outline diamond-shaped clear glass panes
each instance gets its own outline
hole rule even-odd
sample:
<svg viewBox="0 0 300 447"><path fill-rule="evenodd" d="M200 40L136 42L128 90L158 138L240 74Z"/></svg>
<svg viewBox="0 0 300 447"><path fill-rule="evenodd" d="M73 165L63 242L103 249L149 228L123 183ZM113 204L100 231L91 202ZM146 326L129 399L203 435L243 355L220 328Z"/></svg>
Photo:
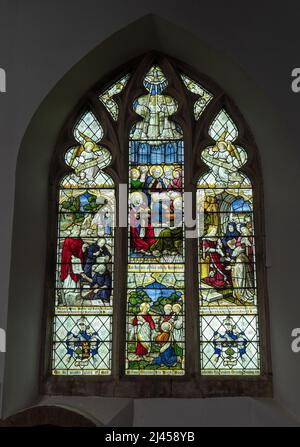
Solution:
<svg viewBox="0 0 300 447"><path fill-rule="evenodd" d="M227 141L235 141L238 136L238 131L237 127L229 115L226 110L222 109L215 118L212 123L209 129L209 135L217 142L221 137Z"/></svg>
<svg viewBox="0 0 300 447"><path fill-rule="evenodd" d="M163 375L173 375L184 374L185 355L184 330L184 240L183 217L183 193L184 175L182 130L172 121L171 116L177 110L177 104L174 98L163 94L168 82L160 67L155 65L149 70L144 79L146 94L136 99L133 105L135 112L143 118L133 126L130 133L129 204L128 264L127 348L126 361L126 374Z"/></svg>
<svg viewBox="0 0 300 447"><path fill-rule="evenodd" d="M182 74L181 77L187 89L199 97L195 102L194 105L194 115L196 120L198 120L206 108L209 103L213 98L213 95L201 85L184 74Z"/></svg>
<svg viewBox="0 0 300 447"><path fill-rule="evenodd" d="M116 95L121 93L126 86L130 77L129 73L127 75L123 77L102 93L99 97L100 100L105 106L111 115L114 120L116 121L118 120L119 112L118 106L116 102L113 97Z"/></svg>
<svg viewBox="0 0 300 447"><path fill-rule="evenodd" d="M259 338L259 333L257 320L257 316L253 315L220 315L216 316L209 315L201 317L200 326L200 343L201 371L203 375L258 375L260 371Z"/></svg>
<svg viewBox="0 0 300 447"><path fill-rule="evenodd" d="M80 118L74 128L74 135L77 141L84 145L87 138L88 138L97 143L102 139L103 135L103 130L99 122L95 116L91 111L86 111Z"/></svg>
<svg viewBox="0 0 300 447"><path fill-rule="evenodd" d="M55 317L54 327L53 350L52 371L54 375L106 375L111 373L111 345L112 341L111 320L111 316L90 316L74 315L72 316L63 315Z"/></svg>
<svg viewBox="0 0 300 447"><path fill-rule="evenodd" d="M199 241L198 248L199 270L199 290L201 329L201 370L203 374L225 374L255 374L259 372L257 313L256 252L255 248L256 242L253 213L254 207L251 181L239 169L248 161L245 149L235 145L234 141L237 137L237 126L223 109L213 121L208 131L215 140L215 145L203 150L201 156L208 168L198 181L197 203L199 218ZM209 344L203 331L207 330L206 321L212 321L210 328L224 320L226 315L230 315L235 323L236 315L240 315L240 322L255 321L255 325L250 326L255 333L255 337L244 339L242 325L235 333L235 324L233 324L234 330L220 332L216 340L212 335ZM239 347L243 343L247 343L247 354ZM220 348L222 352L218 358L213 351ZM251 361L243 362L251 356ZM221 366L221 358L225 359ZM219 345L223 339L223 346ZM237 339L239 344L234 344Z"/></svg>

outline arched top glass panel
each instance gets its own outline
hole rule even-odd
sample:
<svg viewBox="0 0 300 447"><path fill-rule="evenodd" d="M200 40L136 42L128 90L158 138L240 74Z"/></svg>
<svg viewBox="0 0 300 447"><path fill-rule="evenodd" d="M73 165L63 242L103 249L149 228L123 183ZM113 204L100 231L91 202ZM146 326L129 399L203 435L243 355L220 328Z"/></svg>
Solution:
<svg viewBox="0 0 300 447"><path fill-rule="evenodd" d="M94 187L101 188L110 188L115 185L111 177L102 170L111 164L112 157L110 151L106 148L98 144L103 135L102 127L97 119L92 112L86 112L81 117L74 129L74 137L82 144L74 146L67 150L65 156L65 162L74 171L67 175L62 179L61 184L62 188L90 188Z"/></svg>
<svg viewBox="0 0 300 447"><path fill-rule="evenodd" d="M199 286L200 308L200 342L201 374L206 375L260 375L260 353L258 321L256 273L256 246L253 212L254 207L251 181L239 170L247 162L247 154L244 148L236 145L235 141L238 137L238 128L227 112L223 108L209 126L209 135L215 140L215 144L204 149L201 154L202 159L209 169L198 181L198 205L201 209L202 225L199 225Z"/></svg>
<svg viewBox="0 0 300 447"><path fill-rule="evenodd" d="M53 331L52 375L109 375L111 371L112 320L113 306L114 228L115 198L114 183L111 177L103 170L110 164L112 159L110 151L99 144L103 136L103 128L92 111L87 111L79 119L74 127L73 134L79 145L70 147L65 154L65 163L73 171L63 177L60 183L58 199L58 228L56 262L55 311Z"/></svg>
<svg viewBox="0 0 300 447"><path fill-rule="evenodd" d="M225 110L221 110L217 115L209 128L209 135L215 140L215 144L204 149L201 154L201 158L209 168L209 172L202 175L198 182L198 188L212 188L229 187L234 188L251 187L251 182L244 173L240 172L240 168L247 162L247 154L244 148L233 143L238 138L238 131L237 127L229 115Z"/></svg>
<svg viewBox="0 0 300 447"><path fill-rule="evenodd" d="M135 124L130 133L130 171L128 268L127 281L127 330L126 375L183 375L185 368L184 317L185 313L184 282L184 234L182 218L183 200L183 133L181 128L171 120L178 107L177 101L172 97L163 93L169 82L159 65L153 65L144 77L143 84L147 93L134 101L133 110L143 118Z"/></svg>

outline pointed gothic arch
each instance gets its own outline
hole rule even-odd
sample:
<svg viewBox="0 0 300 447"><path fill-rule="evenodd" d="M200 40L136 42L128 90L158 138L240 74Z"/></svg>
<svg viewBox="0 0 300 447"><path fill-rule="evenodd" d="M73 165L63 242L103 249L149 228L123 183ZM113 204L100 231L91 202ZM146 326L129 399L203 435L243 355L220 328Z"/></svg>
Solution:
<svg viewBox="0 0 300 447"><path fill-rule="evenodd" d="M53 158L50 198L50 225L49 262L47 270L47 284L53 284L57 259L55 258L57 201L52 199L57 197L58 185L63 175L72 172L66 165L64 157L65 150L79 144L84 145L85 141L74 141L76 125L90 109L103 130L100 141L94 141L111 153L110 166L103 166L102 172L114 179L117 190L120 183L127 183L129 162L128 145L130 128L139 120L131 104L144 94L143 79L152 66L159 66L169 82L164 92L177 100L177 110L171 116L172 121L182 128L185 153L184 169L185 173L185 190L193 193L195 202L198 178L207 171L207 166L200 157L204 149L216 143L210 134L209 130L219 112L224 109L235 123L239 137L235 144L245 147L247 160L240 169L251 178L256 201L254 218L256 231L257 279L261 357L261 361L255 378L247 376L229 379L229 374L208 381L201 373L199 346L200 339L198 317L195 311L199 307L197 261L198 254L193 240L185 239L186 266L184 283L185 295L189 297L186 301L186 313L185 338L193 343L186 348L185 362L186 366L183 377L170 377L168 373L164 372L153 380L153 373L150 378L144 373L131 375L125 374L126 315L126 302L124 298L126 287L127 265L124 261L124 254L128 254L127 239L127 228L115 228L115 269L118 273L114 280L114 306L110 372L107 377L79 377L75 374L71 377L51 375L51 340L52 324L47 323L46 346L45 350L47 359L43 373L43 388L46 392L53 393L77 392L91 394L148 397L158 395L180 397L192 395L235 395L239 394L264 395L270 394L270 382L265 318L266 314L266 283L264 267L264 225L261 175L258 152L252 135L243 118L234 104L216 84L205 76L197 74L189 67L174 59L155 52L151 52L126 64L106 83L97 83L80 102L68 119L62 130ZM125 79L128 72L131 76L126 81L126 88L118 89L112 99L106 92L119 80ZM155 162L146 158L147 154L140 153L141 159L152 164L159 164L155 155ZM53 294L47 290L48 308L53 304ZM199 99L206 97L201 106ZM186 75L185 81L181 78L182 74Z"/></svg>

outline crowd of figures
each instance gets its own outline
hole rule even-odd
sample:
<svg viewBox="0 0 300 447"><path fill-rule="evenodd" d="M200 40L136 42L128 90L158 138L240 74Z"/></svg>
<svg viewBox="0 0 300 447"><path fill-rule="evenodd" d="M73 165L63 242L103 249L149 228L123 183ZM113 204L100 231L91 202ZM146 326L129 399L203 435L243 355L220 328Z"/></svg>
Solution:
<svg viewBox="0 0 300 447"><path fill-rule="evenodd" d="M140 258L145 256L158 258L164 255L170 255L174 257L182 257L182 240L183 236L182 225L182 170L179 166L163 165L165 166L155 165L150 166L142 165L131 168L130 221L130 249L132 258Z"/></svg>
<svg viewBox="0 0 300 447"><path fill-rule="evenodd" d="M176 112L178 105L174 98L163 93L169 82L159 66L153 65L145 76L143 82L146 93L134 100L133 109L141 118L130 130L129 155L130 164L129 205L129 236L128 277L127 343L126 370L128 374L184 374L184 303L180 291L183 286L184 256L183 211L183 192L184 176L182 128L169 118Z"/></svg>
<svg viewBox="0 0 300 447"><path fill-rule="evenodd" d="M202 281L215 289L222 291L232 290L232 295L237 303L246 304L253 304L255 296L254 259L254 243L250 225L245 223L237 223L232 221L227 224L226 231L222 237L217 236L218 230L216 226L211 226L202 240L201 277Z"/></svg>
<svg viewBox="0 0 300 447"><path fill-rule="evenodd" d="M139 117L130 130L129 139L129 157L128 258L124 260L127 268L127 294L126 374L184 374L185 364L184 303L183 294L186 282L183 221L184 157L183 131L173 117L178 108L177 100L163 92L169 83L160 67L154 64L143 79L144 93L133 101L132 109ZM54 370L60 374L75 367L109 374L111 370L112 308L114 237L114 209L115 189L114 181L106 171L112 160L110 150L100 145L104 132L95 115L87 110L74 127L74 137L78 143L66 151L65 162L73 170L63 178L60 185L54 345ZM256 308L255 283L255 259L253 217L253 202L251 182L240 168L247 162L247 152L235 143L238 139L238 128L223 108L209 125L208 134L216 143L198 152L207 168L198 180L197 189L205 199L204 210L204 233L199 234L200 296L201 371L210 374L221 368L236 368L239 373L247 367L240 364L253 357L252 369L257 374L257 340L256 317L247 312ZM198 86L196 91L194 81L183 78L186 88L206 96L198 99L198 119L213 96ZM107 92L99 98L108 108L114 119L118 118L118 106ZM125 77L115 91L120 92L127 82Z"/></svg>
<svg viewBox="0 0 300 447"><path fill-rule="evenodd" d="M129 352L128 359L131 362L139 362L144 361L148 366L157 367L173 367L177 364L181 364L183 359L183 352L182 348L183 336L183 326L182 305L178 303L173 304L165 304L163 308L163 313L159 315L151 313L151 307L149 303L142 303L139 308L137 315L130 317L131 328L129 332L129 341L134 341L133 347L133 352Z"/></svg>
<svg viewBox="0 0 300 447"><path fill-rule="evenodd" d="M59 278L61 285L60 294L61 304L66 306L79 305L85 300L85 303L99 301L98 303L109 304L112 291L112 278L110 261L112 257L111 248L106 238L102 237L95 241L79 237L68 237L63 240L61 255L61 268Z"/></svg>
<svg viewBox="0 0 300 447"><path fill-rule="evenodd" d="M142 190L147 193L148 191L160 189L170 190L177 189L181 190L183 185L182 173L182 169L175 164L173 165L149 165L151 166L144 165L133 167L131 170L131 190Z"/></svg>

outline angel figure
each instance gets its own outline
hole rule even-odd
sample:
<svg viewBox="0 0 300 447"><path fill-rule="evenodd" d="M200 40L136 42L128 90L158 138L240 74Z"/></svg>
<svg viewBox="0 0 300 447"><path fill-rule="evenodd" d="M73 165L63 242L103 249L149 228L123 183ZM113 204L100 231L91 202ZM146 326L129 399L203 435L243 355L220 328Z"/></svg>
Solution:
<svg viewBox="0 0 300 447"><path fill-rule="evenodd" d="M228 134L227 128L219 138L215 145L204 150L203 155L202 155L205 162L210 166L216 182L220 184L224 183L226 184L231 181L236 181L240 179L240 175L238 169L244 164L244 160L242 160L240 153L234 144L230 141L226 140L227 132Z"/></svg>
<svg viewBox="0 0 300 447"><path fill-rule="evenodd" d="M108 165L111 158L111 154L106 148L100 147L90 138L83 133L79 132L80 136L84 139L84 143L73 150L72 154L69 161L69 165L74 169L76 175L82 180L90 182L94 182L102 168Z"/></svg>

